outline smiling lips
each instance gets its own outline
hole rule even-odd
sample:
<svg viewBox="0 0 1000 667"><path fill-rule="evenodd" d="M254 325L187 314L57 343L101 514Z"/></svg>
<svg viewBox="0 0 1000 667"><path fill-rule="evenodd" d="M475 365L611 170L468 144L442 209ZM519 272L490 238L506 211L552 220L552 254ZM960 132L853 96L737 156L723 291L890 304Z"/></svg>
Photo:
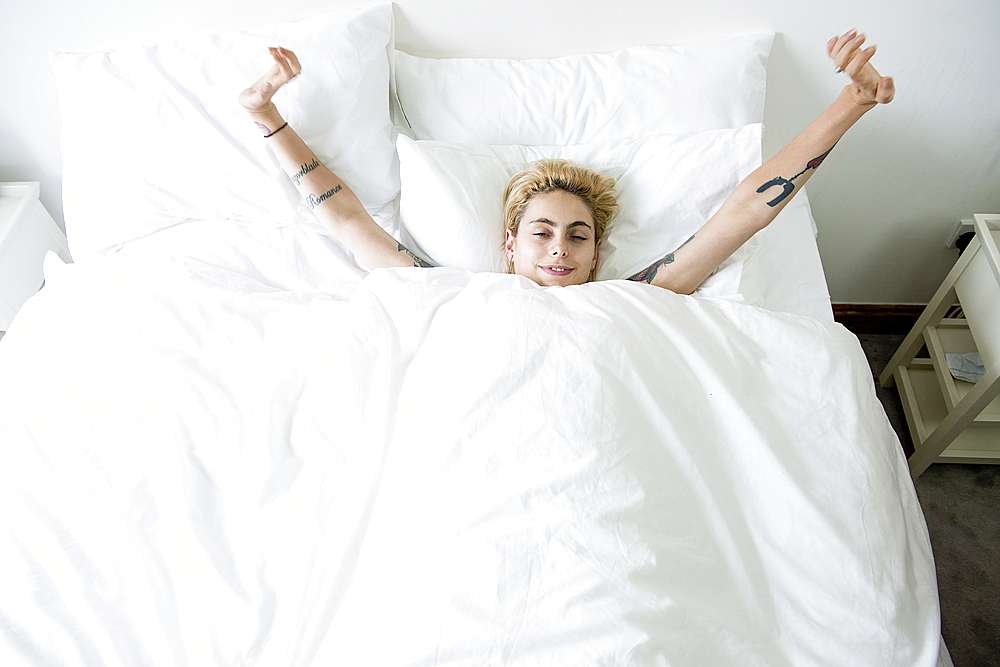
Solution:
<svg viewBox="0 0 1000 667"><path fill-rule="evenodd" d="M550 275L563 277L568 275L575 269L560 265L541 265L539 268L546 273Z"/></svg>

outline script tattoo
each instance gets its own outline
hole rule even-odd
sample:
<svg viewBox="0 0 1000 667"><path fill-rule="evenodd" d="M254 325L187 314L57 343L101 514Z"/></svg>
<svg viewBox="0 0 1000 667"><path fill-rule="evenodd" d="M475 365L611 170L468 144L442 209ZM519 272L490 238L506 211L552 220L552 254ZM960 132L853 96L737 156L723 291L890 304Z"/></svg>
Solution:
<svg viewBox="0 0 1000 667"><path fill-rule="evenodd" d="M433 268L434 265L418 257L408 249L401 244L397 244L399 251L403 252L410 257L413 262L414 267L429 268Z"/></svg>
<svg viewBox="0 0 1000 667"><path fill-rule="evenodd" d="M314 158L310 163L301 165L299 171L290 175L291 180L293 181L296 187L298 187L302 178L308 173L321 166L317 159Z"/></svg>
<svg viewBox="0 0 1000 667"><path fill-rule="evenodd" d="M338 184L338 185L317 197L310 193L306 198L307 203L310 205L311 209L314 209L325 200L330 198L342 190L342 186Z"/></svg>
<svg viewBox="0 0 1000 667"><path fill-rule="evenodd" d="M656 262L649 267L637 274L629 278L629 280L651 284L659 268L670 264L675 261L674 253L672 252ZM685 245L695 238L693 234L681 247Z"/></svg>
<svg viewBox="0 0 1000 667"><path fill-rule="evenodd" d="M821 155L809 161L803 170L789 179L781 177L776 177L761 186L757 190L758 193L762 193L775 186L779 186L783 188L782 192L775 198L767 203L770 207L775 207L785 199L791 195L794 190L795 185L791 182L804 174L811 169L817 169L823 162L833 149L832 147Z"/></svg>

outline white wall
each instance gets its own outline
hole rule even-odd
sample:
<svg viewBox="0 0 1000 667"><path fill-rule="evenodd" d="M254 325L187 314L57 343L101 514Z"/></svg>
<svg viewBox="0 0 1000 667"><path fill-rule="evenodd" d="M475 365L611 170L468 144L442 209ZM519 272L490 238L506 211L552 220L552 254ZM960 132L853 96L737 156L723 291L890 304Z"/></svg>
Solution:
<svg viewBox="0 0 1000 667"><path fill-rule="evenodd" d="M1000 212L1000 4L994 0L890 0L700 0L696 2L645 0L612 4L595 0L512 0L478 3L467 0L399 0L396 5L397 46L418 55L537 57L610 50L636 44L666 44L764 30L778 33L770 59L764 155L773 154L824 108L847 81L834 73L824 51L827 38L856 26L881 47L874 62L881 72L896 77L897 100L868 114L840 144L808 187L819 229L819 245L835 303L926 303L957 255L943 244L957 221L978 212ZM58 102L47 56L49 50L86 51L304 18L338 8L373 4L374 0L291 0L279 3L256 0L161 0L149 4L131 0L0 0L0 61L5 78L0 103L0 181L35 180L42 182L42 201L57 219L61 218Z"/></svg>

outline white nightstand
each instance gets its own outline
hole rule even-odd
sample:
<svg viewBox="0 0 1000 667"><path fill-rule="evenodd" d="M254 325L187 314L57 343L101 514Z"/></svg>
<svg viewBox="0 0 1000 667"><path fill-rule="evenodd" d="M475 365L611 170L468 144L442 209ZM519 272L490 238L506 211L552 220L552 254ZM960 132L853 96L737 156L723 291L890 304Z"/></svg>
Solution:
<svg viewBox="0 0 1000 667"><path fill-rule="evenodd" d="M16 182L11 183L0 183L0 332L7 329L21 305L41 287L43 281L42 261L47 251L53 250L65 261L71 261L65 235L39 201L39 182Z"/></svg>
<svg viewBox="0 0 1000 667"><path fill-rule="evenodd" d="M976 214L975 235L880 377L882 386L897 385L915 449L909 460L911 476L918 477L932 462L1000 463L1000 250L1000 215ZM977 353L981 355L985 373L976 383L953 379L945 354ZM959 301L965 318L957 319L943 317ZM925 345L930 358L915 357Z"/></svg>

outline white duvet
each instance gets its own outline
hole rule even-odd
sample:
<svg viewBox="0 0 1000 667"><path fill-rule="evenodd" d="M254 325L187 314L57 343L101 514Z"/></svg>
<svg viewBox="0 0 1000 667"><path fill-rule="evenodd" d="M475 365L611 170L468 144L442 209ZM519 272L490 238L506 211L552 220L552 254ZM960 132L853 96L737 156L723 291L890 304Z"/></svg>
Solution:
<svg viewBox="0 0 1000 667"><path fill-rule="evenodd" d="M280 290L208 264L119 256L48 268L46 287L24 307L0 346L0 663L59 665L675 665L935 665L940 635L936 587L928 537L897 441L882 411L857 339L838 325L719 300L681 297L640 283L611 281L570 288L540 288L522 278L445 269L376 271L344 300L320 294Z"/></svg>

